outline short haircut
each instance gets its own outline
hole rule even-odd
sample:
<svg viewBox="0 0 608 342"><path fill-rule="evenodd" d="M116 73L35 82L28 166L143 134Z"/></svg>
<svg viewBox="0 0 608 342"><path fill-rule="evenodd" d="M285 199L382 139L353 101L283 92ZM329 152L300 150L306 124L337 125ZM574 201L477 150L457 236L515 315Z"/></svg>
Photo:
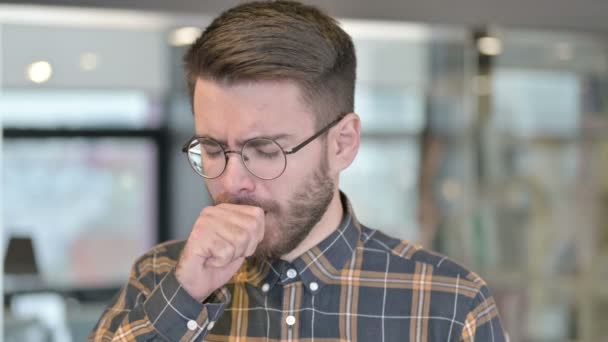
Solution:
<svg viewBox="0 0 608 342"><path fill-rule="evenodd" d="M300 89L303 102L309 105L316 117L316 126L321 127L340 116L354 111L354 96L356 76L356 59L354 47L351 37L340 27L336 20L314 7L291 1L256 1L239 5L224 12L217 17L188 50L184 57L184 64L191 101L193 97L195 85L198 78L208 79L229 84L241 82L272 81L289 81L295 83Z"/></svg>

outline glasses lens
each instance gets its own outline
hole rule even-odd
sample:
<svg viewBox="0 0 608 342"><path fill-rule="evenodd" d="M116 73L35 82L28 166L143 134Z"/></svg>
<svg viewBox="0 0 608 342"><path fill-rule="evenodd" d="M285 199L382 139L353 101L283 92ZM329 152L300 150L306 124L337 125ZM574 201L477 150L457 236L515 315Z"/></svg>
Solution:
<svg viewBox="0 0 608 342"><path fill-rule="evenodd" d="M242 157L246 167L253 174L262 179L273 179L279 177L284 171L286 164L286 158L284 153L280 146L273 140L269 139L260 138L251 140L244 145L242 153Z"/></svg>
<svg viewBox="0 0 608 342"><path fill-rule="evenodd" d="M226 166L226 160L223 148L216 142L210 139L195 139L190 143L187 154L190 163L195 171L205 178L214 178L220 176Z"/></svg>

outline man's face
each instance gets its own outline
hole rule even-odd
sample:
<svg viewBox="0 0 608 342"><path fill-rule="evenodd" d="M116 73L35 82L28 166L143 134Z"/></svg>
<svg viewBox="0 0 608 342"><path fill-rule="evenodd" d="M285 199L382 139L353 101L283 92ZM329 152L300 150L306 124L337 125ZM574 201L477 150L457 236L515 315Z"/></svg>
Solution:
<svg viewBox="0 0 608 342"><path fill-rule="evenodd" d="M296 153L287 156L287 164L284 172L279 178L272 180L262 180L251 174L246 168L238 155L231 153L223 174L218 178L206 180L206 185L216 205L225 202L258 206L265 210L265 235L253 258L255 262L270 258L278 258L294 249L307 235L324 214L335 192L335 182L329 175L326 144L324 138L319 138ZM310 109L301 101L298 87L290 82L270 81L227 85L208 80L199 79L196 84L194 95L195 130L197 136L207 136L227 145L227 149L240 151L243 142L252 138L280 136L276 140L285 150L289 150L315 133L314 117Z"/></svg>

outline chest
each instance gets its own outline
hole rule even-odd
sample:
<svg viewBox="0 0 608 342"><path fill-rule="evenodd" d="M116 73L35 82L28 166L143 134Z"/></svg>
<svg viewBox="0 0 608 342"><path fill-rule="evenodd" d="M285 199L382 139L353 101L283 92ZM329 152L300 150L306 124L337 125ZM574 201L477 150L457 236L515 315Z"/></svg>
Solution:
<svg viewBox="0 0 608 342"><path fill-rule="evenodd" d="M205 341L359 341L445 341L456 340L462 328L454 317L455 312L447 305L436 305L437 298L433 298L430 292L396 289L383 286L372 287L355 284L327 285L314 292L300 280L286 285L276 285L265 292L248 284L237 284L231 289L232 300L207 336Z"/></svg>

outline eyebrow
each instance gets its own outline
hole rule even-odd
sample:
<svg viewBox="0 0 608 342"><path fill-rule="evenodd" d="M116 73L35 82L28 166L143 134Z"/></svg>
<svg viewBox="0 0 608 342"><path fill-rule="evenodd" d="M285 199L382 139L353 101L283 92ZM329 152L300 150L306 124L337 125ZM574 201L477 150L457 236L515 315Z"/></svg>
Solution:
<svg viewBox="0 0 608 342"><path fill-rule="evenodd" d="M243 146L245 142L255 139L263 138L264 139L269 139L277 141L287 139L292 137L294 135L288 134L275 134L273 135L263 135L257 136L247 139L241 140L237 140L237 147L241 147ZM194 137L201 138L210 139L215 141L225 147L229 147L228 146L227 140L217 139L209 135L197 135Z"/></svg>

